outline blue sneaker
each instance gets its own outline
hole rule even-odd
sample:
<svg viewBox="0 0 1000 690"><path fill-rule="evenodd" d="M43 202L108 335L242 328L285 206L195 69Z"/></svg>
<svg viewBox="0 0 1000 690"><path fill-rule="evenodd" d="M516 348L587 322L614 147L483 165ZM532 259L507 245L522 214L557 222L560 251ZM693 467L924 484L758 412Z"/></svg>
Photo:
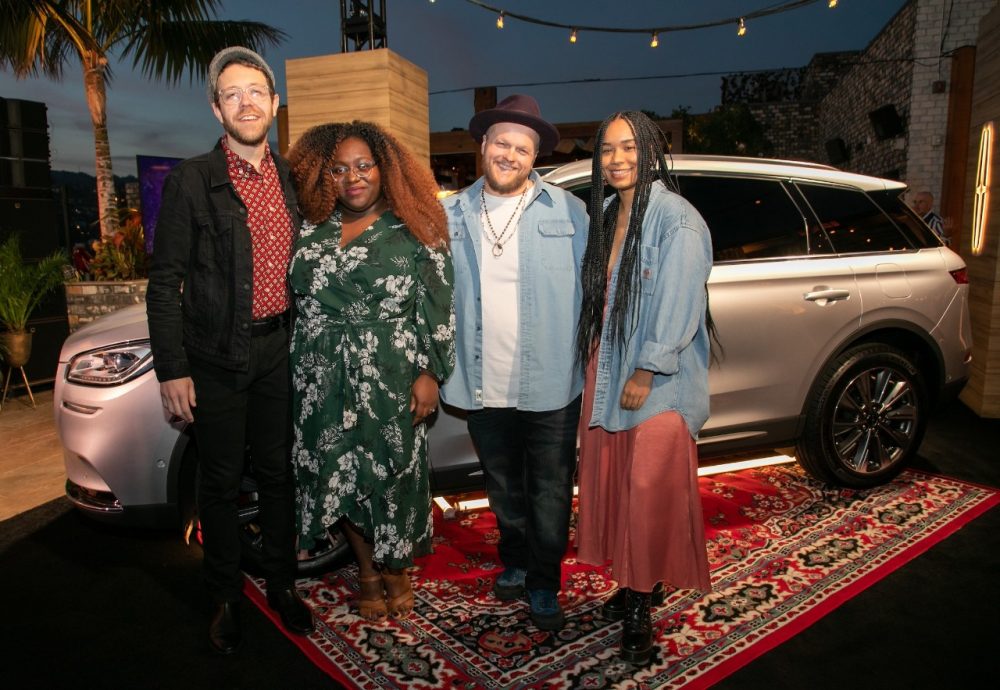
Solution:
<svg viewBox="0 0 1000 690"><path fill-rule="evenodd" d="M523 596L526 574L526 570L514 567L508 567L496 578L493 591L497 599L505 602L514 600Z"/></svg>
<svg viewBox="0 0 1000 690"><path fill-rule="evenodd" d="M551 590L531 589L528 593L530 605L530 618L538 629L546 631L554 631L562 629L565 623L565 617L558 600L557 592Z"/></svg>

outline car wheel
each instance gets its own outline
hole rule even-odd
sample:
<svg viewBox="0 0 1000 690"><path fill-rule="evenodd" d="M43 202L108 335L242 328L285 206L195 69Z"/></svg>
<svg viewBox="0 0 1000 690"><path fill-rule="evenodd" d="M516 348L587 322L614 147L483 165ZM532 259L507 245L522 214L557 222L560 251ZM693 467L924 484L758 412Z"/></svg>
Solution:
<svg viewBox="0 0 1000 690"><path fill-rule="evenodd" d="M238 505L239 532L241 548L241 561L244 568L255 573L262 573L262 535L259 524L259 502L256 482L251 468L242 476ZM341 529L337 527L328 530L326 539L319 542L306 554L299 554L297 565L297 576L302 577L317 575L342 566L353 560L353 554ZM197 488L200 478L196 446L192 438L185 449L184 468L190 468L189 480L184 481L185 493L191 498L182 504L182 519L184 525L196 525Z"/></svg>
<svg viewBox="0 0 1000 690"><path fill-rule="evenodd" d="M256 481L251 472L245 472L241 482L238 512L243 565L246 569L255 573L261 573L262 553L262 535L259 523L259 503ZM318 541L312 550L298 555L297 572L298 577L304 577L322 574L345 564L354 557L342 530L338 526L327 529L325 540Z"/></svg>
<svg viewBox="0 0 1000 690"><path fill-rule="evenodd" d="M907 465L919 446L926 427L928 404L925 380L915 365L905 354L890 346L882 344L865 344L853 348L840 355L825 369L814 387L806 412L805 429L797 447L798 460L804 469L816 479L851 487L868 487L885 483L894 477Z"/></svg>

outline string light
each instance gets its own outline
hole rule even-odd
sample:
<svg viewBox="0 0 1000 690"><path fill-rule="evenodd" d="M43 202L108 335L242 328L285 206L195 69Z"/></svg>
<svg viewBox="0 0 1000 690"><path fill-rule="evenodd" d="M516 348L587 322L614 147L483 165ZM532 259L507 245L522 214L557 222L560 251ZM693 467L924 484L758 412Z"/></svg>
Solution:
<svg viewBox="0 0 1000 690"><path fill-rule="evenodd" d="M653 31L652 35L650 45L651 48L655 48L659 46L658 33Z"/></svg>
<svg viewBox="0 0 1000 690"><path fill-rule="evenodd" d="M577 31L574 27L571 32L569 39L569 42L575 44L577 41Z"/></svg>
<svg viewBox="0 0 1000 690"><path fill-rule="evenodd" d="M739 20L738 27L737 35L741 37L745 35L747 30L746 29L744 18L741 17Z"/></svg>
<svg viewBox="0 0 1000 690"><path fill-rule="evenodd" d="M572 37L582 32L611 33L656 34L658 43L658 34L664 32L693 31L737 23L745 26L745 21L758 19L804 8L820 2L822 0L781 0L770 6L740 15L692 23L641 27L610 27L606 26L563 23L535 17L505 10L485 0L464 0L465 2L487 11L497 14L496 27L502 30L506 18L512 18L524 22L551 28L558 28L570 31L570 42L574 42ZM830 8L840 5L838 0L826 0Z"/></svg>

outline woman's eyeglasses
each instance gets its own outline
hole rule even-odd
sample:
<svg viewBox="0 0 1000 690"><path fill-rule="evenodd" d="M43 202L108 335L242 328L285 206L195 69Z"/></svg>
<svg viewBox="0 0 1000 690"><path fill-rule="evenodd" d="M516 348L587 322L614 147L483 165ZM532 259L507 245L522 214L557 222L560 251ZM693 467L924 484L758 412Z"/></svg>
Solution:
<svg viewBox="0 0 1000 690"><path fill-rule="evenodd" d="M377 163L373 161L362 160L352 166L344 165L338 165L332 166L329 170L334 180L339 181L351 172L361 179L367 179L373 170L377 167Z"/></svg>

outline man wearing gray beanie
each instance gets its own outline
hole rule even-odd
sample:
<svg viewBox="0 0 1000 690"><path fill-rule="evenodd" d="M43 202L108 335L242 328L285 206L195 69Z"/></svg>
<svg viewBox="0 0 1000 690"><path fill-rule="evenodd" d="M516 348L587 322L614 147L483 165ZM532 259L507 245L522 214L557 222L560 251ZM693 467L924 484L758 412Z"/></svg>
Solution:
<svg viewBox="0 0 1000 690"><path fill-rule="evenodd" d="M310 634L314 626L312 614L295 589L294 485L288 450L290 431L288 348L289 293L285 279L293 235L300 221L287 163L268 148L267 135L278 107L273 72L261 56L246 47L229 47L216 54L208 70L208 95L212 110L225 132L212 151L178 163L165 180L148 285L147 311L154 366L165 411L171 417L192 424L199 458L198 509L202 530L204 576L214 607L209 630L210 646L221 655L235 652L242 640L239 603L244 582L239 566L241 551L237 500L248 447L258 486L263 569L267 584L267 601L291 633Z"/></svg>

